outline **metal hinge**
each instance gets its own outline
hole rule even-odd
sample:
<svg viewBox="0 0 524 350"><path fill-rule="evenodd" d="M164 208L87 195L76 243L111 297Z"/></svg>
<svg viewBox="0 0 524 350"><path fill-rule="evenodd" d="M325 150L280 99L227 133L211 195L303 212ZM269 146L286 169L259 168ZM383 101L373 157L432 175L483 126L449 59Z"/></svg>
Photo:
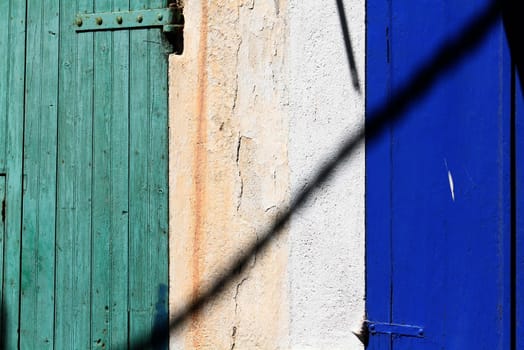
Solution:
<svg viewBox="0 0 524 350"><path fill-rule="evenodd" d="M78 14L73 22L77 32L102 31L128 29L151 28L162 28L164 32L174 32L183 28L183 20L182 9L177 6L171 6L167 8L157 9L134 10L128 11Z"/></svg>
<svg viewBox="0 0 524 350"><path fill-rule="evenodd" d="M377 322L367 321L367 326L368 330L371 335L380 334L387 334L395 336L415 337L420 338L424 338L424 328L419 326L407 325L394 324L388 323L381 323Z"/></svg>

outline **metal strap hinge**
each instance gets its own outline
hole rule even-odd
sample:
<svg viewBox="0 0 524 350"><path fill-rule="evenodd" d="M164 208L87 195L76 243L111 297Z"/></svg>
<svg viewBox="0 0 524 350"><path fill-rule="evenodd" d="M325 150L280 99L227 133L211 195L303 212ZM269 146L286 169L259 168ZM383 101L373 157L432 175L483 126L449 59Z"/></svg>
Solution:
<svg viewBox="0 0 524 350"><path fill-rule="evenodd" d="M151 28L162 28L164 32L172 32L183 28L183 19L181 9L177 7L168 7L170 8L137 10L114 12L107 12L78 14L75 19L74 24L76 32L101 31L128 29Z"/></svg>
<svg viewBox="0 0 524 350"><path fill-rule="evenodd" d="M424 328L419 326L407 325L394 324L388 323L383 323L368 321L367 326L368 330L371 335L380 334L387 334L397 336L424 338Z"/></svg>

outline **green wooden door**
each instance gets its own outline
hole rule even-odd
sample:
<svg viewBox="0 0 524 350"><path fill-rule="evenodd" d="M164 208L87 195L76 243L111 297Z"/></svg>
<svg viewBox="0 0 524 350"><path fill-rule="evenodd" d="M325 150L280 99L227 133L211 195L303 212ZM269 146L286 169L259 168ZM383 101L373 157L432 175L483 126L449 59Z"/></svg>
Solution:
<svg viewBox="0 0 524 350"><path fill-rule="evenodd" d="M75 32L77 14L164 8L168 5L161 0L47 0L31 2L6 0L0 2L0 25L0 113L0 198L5 193L6 211L0 227L2 253L2 336L5 349L62 349L125 348L167 324L168 293L167 104L167 48L160 28L144 29Z"/></svg>

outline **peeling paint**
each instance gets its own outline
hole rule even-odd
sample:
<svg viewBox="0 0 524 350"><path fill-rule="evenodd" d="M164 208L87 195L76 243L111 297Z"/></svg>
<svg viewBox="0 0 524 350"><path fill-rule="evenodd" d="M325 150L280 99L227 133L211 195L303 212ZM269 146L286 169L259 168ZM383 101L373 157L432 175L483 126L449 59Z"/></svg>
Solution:
<svg viewBox="0 0 524 350"><path fill-rule="evenodd" d="M289 202L290 192L304 185L304 179L341 137L362 125L363 96L353 93L335 3L326 4L313 0L248 0L226 1L201 0L185 2L184 53L170 58L170 311L174 314L217 277L234 256L244 253L247 245L259 239L258 234ZM358 349L363 346L353 331L362 325L360 317L364 311L364 243L363 175L364 153L363 149L341 170L344 174L323 190L308 210L321 209L298 217L268 251L253 257L248 268L236 276L231 286L173 335L170 344L172 349L238 349L339 348L343 346ZM356 66L364 87L363 57L364 49L364 1L353 0L346 3L347 19L354 42ZM311 14L323 19L323 27L311 26ZM288 242L288 229L293 239Z"/></svg>
<svg viewBox="0 0 524 350"><path fill-rule="evenodd" d="M287 33L284 19L275 15L275 0L225 2L210 1L186 2L183 56L170 56L170 304L172 314L205 288L237 254L241 254L249 243L258 240L258 232L289 199L287 152L287 114L285 100L284 46ZM287 302L287 245L285 235L277 241L271 250L253 258L247 271L239 275L236 282L172 337L171 347L177 349L237 349L254 348L275 349L287 344L288 311ZM282 15L284 4L280 1Z"/></svg>
<svg viewBox="0 0 524 350"><path fill-rule="evenodd" d="M448 167L447 161L448 160L444 159L445 165L447 171L448 179L451 195L453 202L455 201L455 196L454 183L453 178L451 172Z"/></svg>

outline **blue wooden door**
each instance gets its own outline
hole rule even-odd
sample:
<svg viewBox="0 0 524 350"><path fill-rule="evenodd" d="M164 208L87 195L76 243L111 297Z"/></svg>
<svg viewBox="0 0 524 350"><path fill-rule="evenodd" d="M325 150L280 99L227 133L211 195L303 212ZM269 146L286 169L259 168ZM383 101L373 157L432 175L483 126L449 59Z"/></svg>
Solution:
<svg viewBox="0 0 524 350"><path fill-rule="evenodd" d="M369 349L515 349L515 275L512 254L515 244L515 154L514 150L515 102L523 98L515 88L514 71L503 24L496 6L490 1L453 1L429 0L410 2L395 0L369 0L367 8L368 23L367 82L367 109L369 118L373 117L373 111L387 103L393 103L390 111L397 118L383 126L380 132L367 139L366 221L367 229L367 305L370 335Z"/></svg>

